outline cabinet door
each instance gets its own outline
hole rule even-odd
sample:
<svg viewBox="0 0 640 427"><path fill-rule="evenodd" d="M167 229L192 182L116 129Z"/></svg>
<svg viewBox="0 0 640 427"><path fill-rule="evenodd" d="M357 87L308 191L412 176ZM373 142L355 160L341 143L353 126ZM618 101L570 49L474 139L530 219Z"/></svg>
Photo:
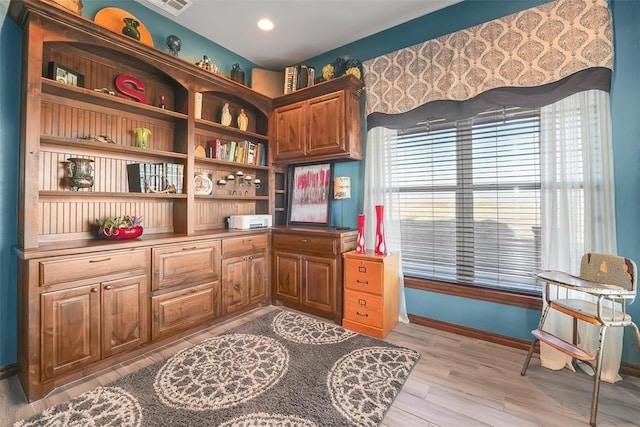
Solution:
<svg viewBox="0 0 640 427"><path fill-rule="evenodd" d="M275 252L274 257L274 282L273 286L275 291L275 298L298 303L301 301L302 277L302 257L298 255L281 252Z"/></svg>
<svg viewBox="0 0 640 427"><path fill-rule="evenodd" d="M345 106L345 96L344 92L336 92L327 95L312 99L308 101L307 156L313 156L340 153L347 151L346 139Z"/></svg>
<svg viewBox="0 0 640 427"><path fill-rule="evenodd" d="M102 283L102 357L105 358L141 345L148 340L147 324L148 320L148 284L146 275L139 276Z"/></svg>
<svg viewBox="0 0 640 427"><path fill-rule="evenodd" d="M332 259L318 257L306 256L303 261L304 265L304 287L302 293L304 306L334 314L336 306L336 261Z"/></svg>
<svg viewBox="0 0 640 427"><path fill-rule="evenodd" d="M274 137L275 143L275 160L281 160L304 157L306 153L305 144L306 133L305 120L305 102L300 102L276 109L273 116L275 123L275 133Z"/></svg>
<svg viewBox="0 0 640 427"><path fill-rule="evenodd" d="M100 359L100 289L98 285L92 285L46 293L41 294L41 304L42 380L46 380L89 364Z"/></svg>
<svg viewBox="0 0 640 427"><path fill-rule="evenodd" d="M222 310L223 314L232 312L240 309L248 303L247 287L248 289L246 269L247 256L238 256L222 260Z"/></svg>
<svg viewBox="0 0 640 427"><path fill-rule="evenodd" d="M257 303L265 299L267 295L268 283L268 258L266 253L256 253L247 257L247 263L249 302L252 303Z"/></svg>

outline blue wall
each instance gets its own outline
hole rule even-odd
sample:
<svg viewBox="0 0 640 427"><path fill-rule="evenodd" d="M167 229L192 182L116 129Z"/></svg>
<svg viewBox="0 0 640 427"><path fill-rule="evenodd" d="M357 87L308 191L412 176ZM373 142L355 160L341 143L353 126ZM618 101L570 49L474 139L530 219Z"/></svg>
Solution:
<svg viewBox="0 0 640 427"><path fill-rule="evenodd" d="M619 254L635 260L640 266L640 228L638 224L640 205L640 105L637 98L640 91L638 68L640 69L640 1L622 0L609 0L614 22L615 61L611 96L615 176L616 184L616 206L618 250ZM466 0L460 3L310 59L304 62L318 70L338 57L347 55L363 61L446 34L545 3L548 1ZM530 331L536 326L539 319L539 311L410 289L407 293L407 308L409 313L517 338L530 339ZM334 172L341 176L351 176L353 189L363 188L364 162L352 162L337 165ZM640 354L635 344L631 330L626 328L622 361L640 364ZM361 212L363 204L362 191L353 190L352 195L360 193L360 197L345 205L345 222L355 228L357 214ZM640 321L640 301L630 306L630 315Z"/></svg>
<svg viewBox="0 0 640 427"><path fill-rule="evenodd" d="M17 193L19 130L19 101L21 58L21 31L6 15L9 0L0 0L0 231L0 267L0 367L16 362L17 312L17 267L16 258L12 253L12 246L16 244L17 214Z"/></svg>
<svg viewBox="0 0 640 427"><path fill-rule="evenodd" d="M640 104L637 100L640 90L637 71L640 67L640 2L627 0L610 0L614 21L616 57L612 93L613 130L619 253L640 262L640 228L636 225L640 208ZM0 0L0 213L0 223L6 232L0 233L0 268L2 272L0 283L0 367L16 363L16 275L15 258L11 253L11 245L15 244L17 189L17 176L21 32L13 22L5 17L8 0ZM319 69L339 56L348 55L364 60L540 4L545 1L467 0L461 3L311 59L305 62ZM414 290L407 290L408 312L419 315L517 338L529 339L529 331L535 326L539 315L538 311ZM232 64L238 61L248 77L254 64L148 10L135 2L84 0L83 14L91 19L100 8L110 6L125 7L143 22L151 33L157 48L165 50L164 40L168 34L176 34L184 41L180 56L190 62L208 54L224 75L228 75ZM336 176L351 176L353 188L363 188L363 162L337 163L335 170ZM352 191L353 198L343 204L345 225L356 227L356 214L362 210L362 191ZM640 356L628 330L625 336L624 361L640 364ZM640 301L631 306L631 315L640 320ZM334 211L334 223L339 223L340 207Z"/></svg>
<svg viewBox="0 0 640 427"><path fill-rule="evenodd" d="M170 51L166 46L166 37L171 34L176 35L182 40L182 46L177 56L191 63L197 62L206 54L218 67L222 75L229 77L232 65L238 62L245 73L245 83L250 84L251 68L256 67L254 63L191 31L160 15L132 0L83 0L83 6L82 13L84 17L93 20L97 12L106 7L115 7L126 10L135 16L150 32L154 43L154 47L165 52Z"/></svg>

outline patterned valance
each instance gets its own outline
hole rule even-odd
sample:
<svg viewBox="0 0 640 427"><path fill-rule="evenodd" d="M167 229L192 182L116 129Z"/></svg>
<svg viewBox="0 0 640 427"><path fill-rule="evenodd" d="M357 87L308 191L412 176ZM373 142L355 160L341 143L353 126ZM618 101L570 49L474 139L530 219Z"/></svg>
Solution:
<svg viewBox="0 0 640 427"><path fill-rule="evenodd" d="M431 101L446 100L460 101L469 99L489 90L504 87L533 87L555 82L580 71L595 67L613 68L613 40L612 19L606 0L557 0L549 3L396 51L364 62L363 66L367 97L366 114L376 113L393 114L404 113Z"/></svg>

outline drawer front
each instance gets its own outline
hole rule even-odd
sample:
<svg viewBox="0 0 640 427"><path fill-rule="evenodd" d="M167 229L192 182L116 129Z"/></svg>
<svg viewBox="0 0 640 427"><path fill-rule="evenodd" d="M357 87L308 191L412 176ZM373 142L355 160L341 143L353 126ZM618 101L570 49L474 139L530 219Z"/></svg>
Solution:
<svg viewBox="0 0 640 427"><path fill-rule="evenodd" d="M382 328L383 324L382 313L382 297L354 291L345 290L344 314L344 318L363 324L378 328Z"/></svg>
<svg viewBox="0 0 640 427"><path fill-rule="evenodd" d="M178 285L193 283L200 281L211 281L219 279L220 259L220 241L211 241L194 244L187 244L156 248L152 249L153 257L153 277L152 290L164 289Z"/></svg>
<svg viewBox="0 0 640 427"><path fill-rule="evenodd" d="M182 290L152 297L152 338L157 339L195 326L199 323L220 314L220 282L216 281Z"/></svg>
<svg viewBox="0 0 640 427"><path fill-rule="evenodd" d="M364 260L346 258L345 263L345 287L352 290L369 292L378 295L382 295L383 287L383 264Z"/></svg>
<svg viewBox="0 0 640 427"><path fill-rule="evenodd" d="M334 255L338 254L336 239L330 237L302 235L281 235L275 234L273 237L274 249L306 253L312 252L317 253Z"/></svg>
<svg viewBox="0 0 640 427"><path fill-rule="evenodd" d="M89 256L80 256L66 259L41 261L39 264L40 272L40 285L44 286L76 281L86 279L96 278L118 273L122 273L135 270L146 269L148 264L148 258L146 249L136 249L136 250L113 252Z"/></svg>
<svg viewBox="0 0 640 427"><path fill-rule="evenodd" d="M267 235L254 235L252 236L248 236L235 238L225 239L222 242L222 256L231 256L250 253L267 251Z"/></svg>

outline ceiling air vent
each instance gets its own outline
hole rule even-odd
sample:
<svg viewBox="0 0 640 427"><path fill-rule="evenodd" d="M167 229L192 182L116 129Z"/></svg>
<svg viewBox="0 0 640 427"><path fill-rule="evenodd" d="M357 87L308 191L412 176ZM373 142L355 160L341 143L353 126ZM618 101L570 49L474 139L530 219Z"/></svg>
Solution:
<svg viewBox="0 0 640 427"><path fill-rule="evenodd" d="M192 4L192 0L144 0L147 2L161 9L174 16L178 16Z"/></svg>

